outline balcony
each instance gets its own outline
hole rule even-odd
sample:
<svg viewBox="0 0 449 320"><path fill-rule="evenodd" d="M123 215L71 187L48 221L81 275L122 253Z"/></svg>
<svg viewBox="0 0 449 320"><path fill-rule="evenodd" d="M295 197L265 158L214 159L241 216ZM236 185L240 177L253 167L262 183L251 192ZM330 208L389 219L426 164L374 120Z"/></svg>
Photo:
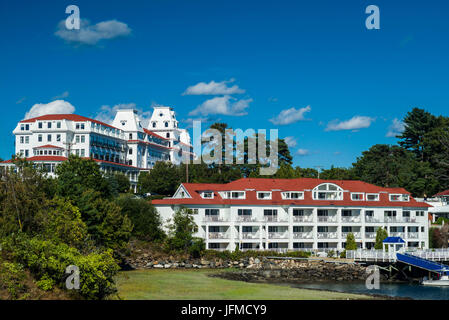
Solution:
<svg viewBox="0 0 449 320"><path fill-rule="evenodd" d="M268 238L271 239L288 239L288 233L286 232L269 232L268 234Z"/></svg>
<svg viewBox="0 0 449 320"><path fill-rule="evenodd" d="M204 222L228 222L228 219L226 219L217 215L213 215L209 216L205 216L204 218Z"/></svg>
<svg viewBox="0 0 449 320"><path fill-rule="evenodd" d="M411 239L418 239L419 237L419 232L408 232L407 235L408 238Z"/></svg>
<svg viewBox="0 0 449 320"><path fill-rule="evenodd" d="M360 216L342 216L342 222L347 223L360 223L361 221L361 220Z"/></svg>
<svg viewBox="0 0 449 320"><path fill-rule="evenodd" d="M369 216L366 216L365 218L365 222L370 223L382 223L384 222L383 219L381 219Z"/></svg>
<svg viewBox="0 0 449 320"><path fill-rule="evenodd" d="M376 238L377 233L375 232L365 232L365 238L374 239Z"/></svg>
<svg viewBox="0 0 449 320"><path fill-rule="evenodd" d="M342 238L345 239L346 239L348 234L351 233L354 235L355 239L361 239L361 233L359 232L342 232L341 235Z"/></svg>
<svg viewBox="0 0 449 320"><path fill-rule="evenodd" d="M309 215L305 216L293 216L293 222L313 222L313 216Z"/></svg>
<svg viewBox="0 0 449 320"><path fill-rule="evenodd" d="M337 222L336 216L318 216L318 222L330 222L334 223Z"/></svg>
<svg viewBox="0 0 449 320"><path fill-rule="evenodd" d="M262 221L269 222L287 222L287 219L278 218L277 216L264 216L264 220Z"/></svg>
<svg viewBox="0 0 449 320"><path fill-rule="evenodd" d="M257 220L251 216L247 215L249 216L238 216L237 219L238 222L254 222Z"/></svg>
<svg viewBox="0 0 449 320"><path fill-rule="evenodd" d="M313 233L311 232L296 232L294 233L293 234L293 238L296 239L313 239Z"/></svg>
<svg viewBox="0 0 449 320"><path fill-rule="evenodd" d="M398 237L405 238L405 232L391 232L389 235L393 237Z"/></svg>
<svg viewBox="0 0 449 320"><path fill-rule="evenodd" d="M385 217L384 222L387 223L417 223L416 218L404 217Z"/></svg>
<svg viewBox="0 0 449 320"><path fill-rule="evenodd" d="M318 239L337 239L337 232L318 232Z"/></svg>
<svg viewBox="0 0 449 320"><path fill-rule="evenodd" d="M242 239L259 239L260 237L260 233L258 232L242 232Z"/></svg>
<svg viewBox="0 0 449 320"><path fill-rule="evenodd" d="M229 234L226 232L209 232L208 236L210 240L211 239L229 239Z"/></svg>

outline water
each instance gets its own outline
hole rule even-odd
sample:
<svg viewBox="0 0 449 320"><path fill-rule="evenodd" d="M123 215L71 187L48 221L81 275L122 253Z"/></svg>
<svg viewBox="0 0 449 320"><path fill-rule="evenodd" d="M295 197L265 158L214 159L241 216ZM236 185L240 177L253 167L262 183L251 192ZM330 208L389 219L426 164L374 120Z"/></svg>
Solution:
<svg viewBox="0 0 449 320"><path fill-rule="evenodd" d="M422 286L418 284L411 284L401 283L399 284L381 283L378 290L374 289L370 290L366 288L365 283L355 283L351 282L343 283L335 283L328 282L324 283L317 283L295 284L294 287L303 288L342 292L349 293L370 294L374 294L395 297L406 297L419 300L449 300L449 287L434 287Z"/></svg>

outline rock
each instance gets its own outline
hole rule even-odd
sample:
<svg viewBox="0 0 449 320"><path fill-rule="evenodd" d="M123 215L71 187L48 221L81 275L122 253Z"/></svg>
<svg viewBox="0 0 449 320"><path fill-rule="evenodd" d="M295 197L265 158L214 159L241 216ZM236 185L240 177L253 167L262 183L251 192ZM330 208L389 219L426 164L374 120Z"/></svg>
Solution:
<svg viewBox="0 0 449 320"><path fill-rule="evenodd" d="M160 264L157 264L152 267L154 268L164 268L164 266Z"/></svg>
<svg viewBox="0 0 449 320"><path fill-rule="evenodd" d="M261 261L257 258L255 258L254 261L255 264L259 264L260 262Z"/></svg>
<svg viewBox="0 0 449 320"><path fill-rule="evenodd" d="M164 269L165 267L167 269L171 267L171 264L168 263L164 265Z"/></svg>
<svg viewBox="0 0 449 320"><path fill-rule="evenodd" d="M149 268L153 267L153 262L150 262L146 264L145 267Z"/></svg>
<svg viewBox="0 0 449 320"><path fill-rule="evenodd" d="M191 264L187 263L186 265L185 263L185 268L191 268L194 266Z"/></svg>

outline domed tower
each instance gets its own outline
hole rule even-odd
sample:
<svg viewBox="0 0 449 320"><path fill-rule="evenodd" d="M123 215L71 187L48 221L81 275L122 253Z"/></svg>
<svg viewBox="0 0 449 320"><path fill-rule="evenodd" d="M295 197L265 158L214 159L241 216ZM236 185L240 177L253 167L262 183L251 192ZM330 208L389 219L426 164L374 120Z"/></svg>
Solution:
<svg viewBox="0 0 449 320"><path fill-rule="evenodd" d="M180 123L176 120L176 116L173 108L165 106L155 106L152 116L149 123L148 130L152 131L157 134L169 140L172 148L170 155L170 158L173 163L177 164L181 163L183 157L184 157L188 154L191 159L193 155L190 136L187 130L183 129L179 129L178 124Z"/></svg>

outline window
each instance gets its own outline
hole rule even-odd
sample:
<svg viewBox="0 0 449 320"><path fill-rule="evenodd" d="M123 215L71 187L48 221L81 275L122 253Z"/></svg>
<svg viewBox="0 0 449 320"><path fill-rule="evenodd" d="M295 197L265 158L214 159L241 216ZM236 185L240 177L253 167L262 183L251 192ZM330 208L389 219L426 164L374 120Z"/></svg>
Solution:
<svg viewBox="0 0 449 320"><path fill-rule="evenodd" d="M384 216L387 217L396 217L396 211L384 211Z"/></svg>
<svg viewBox="0 0 449 320"><path fill-rule="evenodd" d="M352 216L352 211L350 210L342 210L342 216L346 217L351 216Z"/></svg>
<svg viewBox="0 0 449 320"><path fill-rule="evenodd" d="M245 192L243 191L228 191L221 194L223 198L228 199L245 199Z"/></svg>
<svg viewBox="0 0 449 320"><path fill-rule="evenodd" d="M166 133L166 138L170 138L170 133Z"/></svg>
<svg viewBox="0 0 449 320"><path fill-rule="evenodd" d="M321 217L325 216L328 216L329 214L328 215L328 210L318 210L317 215L319 216L323 216Z"/></svg>
<svg viewBox="0 0 449 320"><path fill-rule="evenodd" d="M85 137L83 134L81 137L81 143L84 143L85 141Z"/></svg>
<svg viewBox="0 0 449 320"><path fill-rule="evenodd" d="M83 157L85 156L85 149L81 149L81 151L80 156Z"/></svg>
<svg viewBox="0 0 449 320"><path fill-rule="evenodd" d="M367 194L366 197L367 201L379 201L379 194Z"/></svg>
<svg viewBox="0 0 449 320"><path fill-rule="evenodd" d="M29 144L29 136L26 136L25 139L25 143L28 144Z"/></svg>
<svg viewBox="0 0 449 320"><path fill-rule="evenodd" d="M24 136L20 136L20 143L23 144L24 142Z"/></svg>
<svg viewBox="0 0 449 320"><path fill-rule="evenodd" d="M167 122L164 123L165 127L168 127L169 123Z"/></svg>
<svg viewBox="0 0 449 320"><path fill-rule="evenodd" d="M57 122L57 124L56 125L59 130L61 127L61 122Z"/></svg>
<svg viewBox="0 0 449 320"><path fill-rule="evenodd" d="M374 215L374 211L372 210L366 210L365 212L365 216L368 217L373 217Z"/></svg>
<svg viewBox="0 0 449 320"><path fill-rule="evenodd" d="M251 216L252 214L252 210L250 209L238 209L238 215L241 216Z"/></svg>
<svg viewBox="0 0 449 320"><path fill-rule="evenodd" d="M294 191L296 192L283 192L282 194L282 198L285 199L290 199L295 200L302 199L300 200L304 199L304 192L298 192Z"/></svg>
<svg viewBox="0 0 449 320"><path fill-rule="evenodd" d="M390 194L390 201L400 201L401 199L401 195L399 194Z"/></svg>
<svg viewBox="0 0 449 320"><path fill-rule="evenodd" d="M219 209L205 209L205 214L206 216L210 216L215 215L213 216L219 215Z"/></svg>
<svg viewBox="0 0 449 320"><path fill-rule="evenodd" d="M302 226L293 226L293 232L296 233L300 232L304 232L304 227Z"/></svg>
<svg viewBox="0 0 449 320"><path fill-rule="evenodd" d="M267 200L271 199L271 192L257 192L257 197L258 199Z"/></svg>
<svg viewBox="0 0 449 320"><path fill-rule="evenodd" d="M403 201L407 201L408 202L410 198L408 194L404 194L403 197Z"/></svg>
<svg viewBox="0 0 449 320"><path fill-rule="evenodd" d="M83 130L85 129L85 126L83 122L80 126L82 131Z"/></svg>
<svg viewBox="0 0 449 320"><path fill-rule="evenodd" d="M42 136L40 133L38 136L38 142L42 142Z"/></svg>
<svg viewBox="0 0 449 320"><path fill-rule="evenodd" d="M132 140L133 138L133 134L131 133L129 133L129 140Z"/></svg>
<svg viewBox="0 0 449 320"><path fill-rule="evenodd" d="M62 135L58 134L56 136L56 141L60 142L61 140L61 136Z"/></svg>
<svg viewBox="0 0 449 320"><path fill-rule="evenodd" d="M304 216L304 210L302 209L293 209L293 216Z"/></svg>
<svg viewBox="0 0 449 320"><path fill-rule="evenodd" d="M156 122L153 122L152 125L153 128L156 128Z"/></svg>
<svg viewBox="0 0 449 320"><path fill-rule="evenodd" d="M212 191L204 191L202 194L202 198L209 199L213 199L214 197L214 195Z"/></svg>
<svg viewBox="0 0 449 320"><path fill-rule="evenodd" d="M362 193L351 193L351 199L354 201L360 201L364 200L364 194Z"/></svg>
<svg viewBox="0 0 449 320"><path fill-rule="evenodd" d="M25 125L23 124L22 123L20 127L21 131L24 131L25 129Z"/></svg>
<svg viewBox="0 0 449 320"><path fill-rule="evenodd" d="M277 216L277 209L264 209L264 216Z"/></svg>
<svg viewBox="0 0 449 320"><path fill-rule="evenodd" d="M410 217L410 211L403 211L403 217Z"/></svg>
<svg viewBox="0 0 449 320"><path fill-rule="evenodd" d="M52 128L52 124L53 123L49 122L47 124L48 129L51 129Z"/></svg>
<svg viewBox="0 0 449 320"><path fill-rule="evenodd" d="M47 137L47 141L50 142L52 141L52 137L51 134L48 134Z"/></svg>
<svg viewBox="0 0 449 320"><path fill-rule="evenodd" d="M334 184L329 183L325 183L318 186L313 189L313 199L316 200L343 200L343 189L338 186Z"/></svg>
<svg viewBox="0 0 449 320"><path fill-rule="evenodd" d="M42 129L42 122L38 122L38 128L41 129Z"/></svg>
<svg viewBox="0 0 449 320"><path fill-rule="evenodd" d="M29 155L29 150L25 150L25 157L28 157Z"/></svg>
<svg viewBox="0 0 449 320"><path fill-rule="evenodd" d="M129 150L129 154L132 155L133 152L131 151L134 149L130 148Z"/></svg>

